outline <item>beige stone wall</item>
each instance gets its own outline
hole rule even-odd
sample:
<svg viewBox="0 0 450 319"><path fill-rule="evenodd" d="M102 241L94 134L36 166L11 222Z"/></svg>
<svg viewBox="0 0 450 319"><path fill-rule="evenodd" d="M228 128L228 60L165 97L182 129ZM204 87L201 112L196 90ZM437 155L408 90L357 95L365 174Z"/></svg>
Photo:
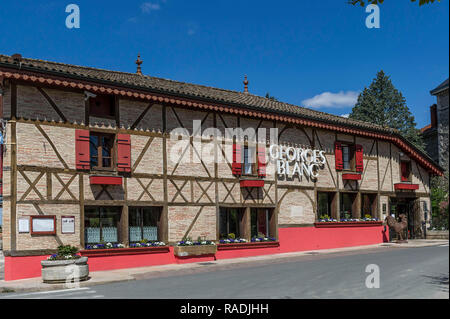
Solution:
<svg viewBox="0 0 450 319"><path fill-rule="evenodd" d="M70 169L75 169L75 130L72 128L68 128L42 124L39 125L56 148L56 153L48 140L39 130L34 123L19 123L17 125L17 164L44 167L65 168L63 163L58 157L57 152Z"/></svg>
<svg viewBox="0 0 450 319"><path fill-rule="evenodd" d="M315 221L314 198L314 191L306 190L281 190L280 193L280 199L278 219L278 224L311 224Z"/></svg>
<svg viewBox="0 0 450 319"><path fill-rule="evenodd" d="M206 239L215 240L216 236L216 206L203 206L203 208L199 206L191 206L187 207L179 206L173 206L169 208L169 212L168 217L170 221L169 226L169 241L173 242L181 240L185 236L190 237L195 241L199 236ZM192 222L197 215L198 215L196 222L188 233L188 231Z"/></svg>

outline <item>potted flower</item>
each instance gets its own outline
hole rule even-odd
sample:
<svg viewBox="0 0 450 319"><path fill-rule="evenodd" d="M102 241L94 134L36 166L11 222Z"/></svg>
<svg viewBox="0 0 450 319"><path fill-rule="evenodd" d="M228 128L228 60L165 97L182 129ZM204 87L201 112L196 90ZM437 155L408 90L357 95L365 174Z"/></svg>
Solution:
<svg viewBox="0 0 450 319"><path fill-rule="evenodd" d="M321 215L319 218L319 222L327 222L331 221L329 216L326 214L325 215Z"/></svg>
<svg viewBox="0 0 450 319"><path fill-rule="evenodd" d="M86 250L99 249L108 249L121 248L125 248L125 245L121 243L109 243L109 242L105 244L88 245L86 246Z"/></svg>
<svg viewBox="0 0 450 319"><path fill-rule="evenodd" d="M77 254L79 248L69 245L60 245L58 249L57 253L50 256L45 260L41 261L42 271L42 278L44 283L64 283L69 279L75 281L80 281L87 280L89 275L89 268L87 262L89 257L82 257Z"/></svg>
<svg viewBox="0 0 450 319"><path fill-rule="evenodd" d="M212 241L204 239L198 238L197 241L193 241L190 237L186 237L179 241L175 247L174 245L174 254L179 257L195 256L208 255L214 255L217 250L216 244Z"/></svg>

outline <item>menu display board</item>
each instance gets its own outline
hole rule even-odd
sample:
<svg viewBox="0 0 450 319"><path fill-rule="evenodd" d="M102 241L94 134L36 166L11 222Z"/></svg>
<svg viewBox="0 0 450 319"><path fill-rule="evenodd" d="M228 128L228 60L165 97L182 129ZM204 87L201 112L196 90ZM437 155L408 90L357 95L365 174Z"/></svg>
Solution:
<svg viewBox="0 0 450 319"><path fill-rule="evenodd" d="M40 215L38 216L30 216L31 220L31 234L34 235L52 235L56 234L56 220L55 216Z"/></svg>
<svg viewBox="0 0 450 319"><path fill-rule="evenodd" d="M74 234L75 232L75 217L73 216L62 216L61 219L61 233L66 234Z"/></svg>

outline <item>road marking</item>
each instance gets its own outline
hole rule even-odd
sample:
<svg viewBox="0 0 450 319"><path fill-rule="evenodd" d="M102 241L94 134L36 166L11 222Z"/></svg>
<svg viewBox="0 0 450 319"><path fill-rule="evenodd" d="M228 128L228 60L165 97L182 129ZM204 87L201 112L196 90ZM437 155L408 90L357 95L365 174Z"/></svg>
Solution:
<svg viewBox="0 0 450 319"><path fill-rule="evenodd" d="M30 293L18 294L2 296L0 295L1 297L8 298L13 298L25 296L44 294L51 294L71 291L74 291L87 290L91 288L84 287L82 288L63 289L59 290L43 291L42 291Z"/></svg>
<svg viewBox="0 0 450 319"><path fill-rule="evenodd" d="M41 296L30 298L31 299L50 299L54 298L58 299L67 297L68 296L72 296L81 294L86 293L84 294L89 294L96 293L96 291L80 291L72 292L68 291L70 292L64 293L66 292L54 295L49 295ZM78 298L88 298L88 296L81 296Z"/></svg>

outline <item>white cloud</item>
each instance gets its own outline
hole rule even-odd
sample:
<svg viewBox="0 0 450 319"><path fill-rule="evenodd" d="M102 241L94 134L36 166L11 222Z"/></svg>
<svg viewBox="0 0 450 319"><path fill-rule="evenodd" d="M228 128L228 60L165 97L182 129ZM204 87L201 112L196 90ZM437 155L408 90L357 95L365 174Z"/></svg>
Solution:
<svg viewBox="0 0 450 319"><path fill-rule="evenodd" d="M339 115L342 117L347 118L348 118L350 114L348 113L346 114Z"/></svg>
<svg viewBox="0 0 450 319"><path fill-rule="evenodd" d="M338 92L340 93L324 92L309 99L303 100L302 103L304 106L312 108L321 108L323 107L338 108L354 106L357 100L359 93L354 91L349 91L345 92L343 91Z"/></svg>
<svg viewBox="0 0 450 319"><path fill-rule="evenodd" d="M156 11L160 9L160 5L156 3L148 2L146 2L142 4L140 8L143 13L150 13L152 11Z"/></svg>

